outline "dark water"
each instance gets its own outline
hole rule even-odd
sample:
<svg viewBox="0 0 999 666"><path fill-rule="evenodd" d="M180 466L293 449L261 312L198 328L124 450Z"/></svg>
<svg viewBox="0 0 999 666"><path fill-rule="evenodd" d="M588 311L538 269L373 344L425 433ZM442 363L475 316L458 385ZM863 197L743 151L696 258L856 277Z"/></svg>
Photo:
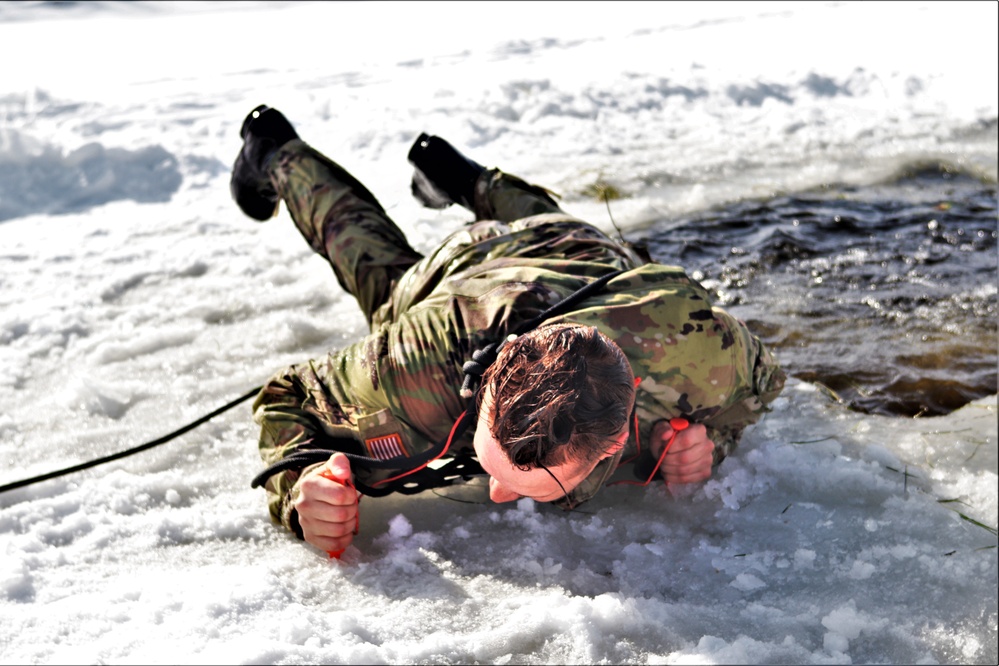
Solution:
<svg viewBox="0 0 999 666"><path fill-rule="evenodd" d="M995 183L985 183L941 165L913 167L891 183L861 187L835 187L747 203L654 224L646 237L651 255L660 262L680 264L720 293L720 303L750 326L776 353L790 375L820 384L852 408L863 412L911 416L947 414L975 399L997 393L997 189Z"/></svg>

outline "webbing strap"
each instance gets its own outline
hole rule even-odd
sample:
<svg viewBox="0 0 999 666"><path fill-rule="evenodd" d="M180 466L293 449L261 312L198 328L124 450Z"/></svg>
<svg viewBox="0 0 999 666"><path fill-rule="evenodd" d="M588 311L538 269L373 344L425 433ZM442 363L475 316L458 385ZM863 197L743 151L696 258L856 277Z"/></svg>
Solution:
<svg viewBox="0 0 999 666"><path fill-rule="evenodd" d="M430 462L449 446L450 441L460 438L474 419L474 414L466 410L452 429L452 433L431 449L412 457L398 456L388 459L377 459L350 452L344 449L357 448L357 442L351 438L325 437L311 441L312 448L299 450L267 467L251 481L251 488L263 486L270 477L277 473L289 470L300 470L314 464L327 461L334 452L342 452L350 461L372 469L414 470ZM365 492L372 487L361 483L356 483L358 490L373 496L381 496L393 491L396 485L390 484L379 484L378 492ZM399 479L399 487L406 485L411 481Z"/></svg>

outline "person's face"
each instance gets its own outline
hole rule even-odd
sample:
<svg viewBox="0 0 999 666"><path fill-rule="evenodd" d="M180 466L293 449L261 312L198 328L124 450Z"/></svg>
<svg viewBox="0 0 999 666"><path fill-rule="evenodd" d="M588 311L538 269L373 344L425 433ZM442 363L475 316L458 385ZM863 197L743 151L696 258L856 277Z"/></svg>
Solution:
<svg viewBox="0 0 999 666"><path fill-rule="evenodd" d="M542 502L551 502L561 498L564 490L569 493L592 472L600 460L588 465L571 462L548 467L551 475L542 468L533 468L526 471L514 465L498 442L490 433L487 405L484 401L475 432L473 444L479 463L489 476L489 491L491 500L498 503L507 502L526 497ZM626 427L609 451L608 456L622 448L629 434Z"/></svg>

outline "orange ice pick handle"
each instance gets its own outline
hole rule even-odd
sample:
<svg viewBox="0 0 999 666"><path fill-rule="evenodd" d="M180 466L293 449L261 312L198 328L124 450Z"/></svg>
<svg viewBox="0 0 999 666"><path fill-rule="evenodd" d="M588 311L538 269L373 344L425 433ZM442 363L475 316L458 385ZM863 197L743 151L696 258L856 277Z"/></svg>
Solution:
<svg viewBox="0 0 999 666"><path fill-rule="evenodd" d="M319 475L354 490L355 487L349 476L344 478L336 476L333 472L328 469L324 469ZM330 558L339 560L345 549L327 551ZM355 517L355 523L354 534L357 534L359 530L359 511Z"/></svg>

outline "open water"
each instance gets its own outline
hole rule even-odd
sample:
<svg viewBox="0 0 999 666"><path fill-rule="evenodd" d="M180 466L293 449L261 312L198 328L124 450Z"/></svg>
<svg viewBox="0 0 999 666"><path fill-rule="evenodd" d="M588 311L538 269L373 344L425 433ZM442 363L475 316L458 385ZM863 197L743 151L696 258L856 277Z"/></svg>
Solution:
<svg viewBox="0 0 999 666"><path fill-rule="evenodd" d="M650 253L663 263L680 263L720 294L722 304L745 321L776 352L791 375L822 386L835 398L862 412L911 416L930 416L948 413L978 398L997 393L997 191L995 183L984 182L944 164L916 164L884 183L868 186L835 186L734 205L657 223L647 231Z"/></svg>

